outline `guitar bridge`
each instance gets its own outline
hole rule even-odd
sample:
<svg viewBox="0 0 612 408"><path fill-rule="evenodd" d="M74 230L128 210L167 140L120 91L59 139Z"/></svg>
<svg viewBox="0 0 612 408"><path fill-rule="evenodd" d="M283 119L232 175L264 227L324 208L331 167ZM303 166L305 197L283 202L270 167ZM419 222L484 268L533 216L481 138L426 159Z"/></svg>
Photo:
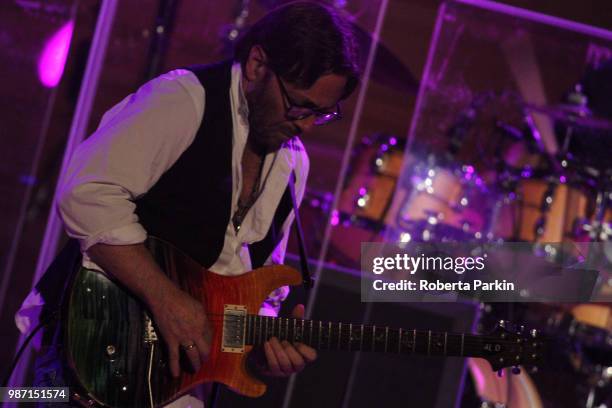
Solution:
<svg viewBox="0 0 612 408"><path fill-rule="evenodd" d="M143 312L144 340L145 343L153 343L158 341L158 337L153 325L151 318L150 318L146 312Z"/></svg>
<svg viewBox="0 0 612 408"><path fill-rule="evenodd" d="M244 353L245 349L245 342L246 324L247 310L245 306L237 305L224 305L222 341L221 350L223 352L238 353Z"/></svg>

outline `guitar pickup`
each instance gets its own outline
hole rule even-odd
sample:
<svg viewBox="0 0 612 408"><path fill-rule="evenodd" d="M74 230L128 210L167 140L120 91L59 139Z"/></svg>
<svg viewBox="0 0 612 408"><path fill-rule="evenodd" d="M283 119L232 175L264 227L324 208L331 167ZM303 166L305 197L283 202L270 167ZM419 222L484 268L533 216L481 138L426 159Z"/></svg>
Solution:
<svg viewBox="0 0 612 408"><path fill-rule="evenodd" d="M245 349L245 342L246 324L247 310L245 306L239 305L224 305L222 339L221 352L240 353L244 353Z"/></svg>

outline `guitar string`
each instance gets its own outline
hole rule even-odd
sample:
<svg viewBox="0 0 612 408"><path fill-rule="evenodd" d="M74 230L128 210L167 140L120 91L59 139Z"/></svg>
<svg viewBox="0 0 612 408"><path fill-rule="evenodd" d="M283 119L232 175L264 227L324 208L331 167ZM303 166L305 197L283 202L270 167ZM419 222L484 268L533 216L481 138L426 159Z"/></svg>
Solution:
<svg viewBox="0 0 612 408"><path fill-rule="evenodd" d="M312 321L317 322L321 321L325 324L332 323L334 326L340 323L347 326L351 324L356 327L360 327L361 323L332 321L313 319L305 319L297 317L280 317L266 316L249 314L245 316L250 318L257 317L262 320L269 319L278 320L283 319L287 319L307 322ZM494 336L485 334L474 333L448 332L436 330L431 330L432 336L433 335L438 335L446 333L449 335L459 335L464 334L467 336L475 336L478 338L483 338L488 337L493 339L497 339ZM207 314L206 317L214 317L207 320L216 322L225 321L235 316L228 316L222 313L215 313L211 314ZM389 326L389 330L401 330L411 334L415 329L402 328ZM385 328L388 326L370 324L363 324L364 328L371 328L376 325L379 328ZM426 329L416 329L418 334L427 334L430 330ZM501 340L508 341L505 339L499 339ZM514 333L510 332L508 333L512 334Z"/></svg>
<svg viewBox="0 0 612 408"><path fill-rule="evenodd" d="M506 339L501 339L488 335L468 333L463 333L465 335L463 342L466 352L468 347L476 346L478 351L484 342L497 342L502 341L506 343L514 344L514 342ZM298 318L272 317L268 316L248 315L250 317L255 316L270 319L287 319L306 322L311 321ZM218 322L227 322L229 317L222 314L214 314L208 316L223 316L223 318L208 319L211 321ZM417 330L417 335L422 336L428 335L429 330ZM451 332L446 332L447 334L453 336L461 336L462 333ZM413 333L415 329L407 329L401 328L401 330L407 333ZM349 333L341 333L341 338L343 337L347 339L349 338ZM364 329L372 329L375 325L364 325ZM432 331L433 334L438 336L445 332ZM396 328L389 327L389 329L396 332L400 330L400 328ZM321 321L326 327L330 322L321 320ZM331 322L332 324L336 324L340 322ZM341 323L344 325L348 325L350 323ZM380 329L386 326L379 326ZM311 320L317 322L320 320ZM359 327L360 325L355 326Z"/></svg>
<svg viewBox="0 0 612 408"><path fill-rule="evenodd" d="M485 335L473 334L465 333L466 336L463 341L463 353L460 355L454 355L461 357L478 357L483 358L486 356L476 356L474 355L482 350L483 343L489 341L493 342L501 340L507 343L513 343L508 340L495 338ZM341 333L340 339L350 340L351 336L347 333ZM426 330L417 330L417 335L424 336L430 331ZM247 345L257 345L263 342L259 341L255 341L253 337L253 341L248 343ZM412 351L406 354L424 354L423 350L419 353ZM449 335L461 336L461 333L446 333ZM407 333L411 333L415 330L402 329L402 331L406 330ZM444 332L431 332L434 334L440 335ZM399 328L388 328L395 331L399 331ZM433 352L432 355L445 355ZM373 328L374 326L364 326L364 328ZM327 326L328 322L322 322ZM245 338L250 337L246 333ZM307 344L309 342L297 342ZM367 351L367 349L363 349L360 351ZM374 352L382 350L371 350ZM216 321L221 321L221 319L216 319ZM492 355L489 357L494 357L497 355ZM270 318L267 315L263 317ZM269 336L273 338L278 336ZM248 315L251 316L258 316L256 315ZM282 318L274 318L277 319L284 319Z"/></svg>
<svg viewBox="0 0 612 408"><path fill-rule="evenodd" d="M440 335L445 333L448 335L456 335L460 336L464 334L467 336L471 336L471 338L466 337L465 341L475 339L479 340L487 338L487 339L509 341L506 339L499 339L491 335L475 333L447 332L443 331L422 329L412 329L388 326L389 330L393 330L397 331L401 329L402 331L410 334L415 330L421 335L426 334L431 331L432 335ZM311 321L316 322L321 322L326 325L331 322L334 327L341 322L343 326L351 324L356 327L361 327L360 323L354 323L312 319L306 319L290 317L282 317L264 316L250 314L246 316L250 318L257 317L263 320L278 320L285 319L307 322ZM212 319L208 319L209 321L220 322L226 322L234 316L228 316L222 313L215 313L213 314L207 314L207 317L213 317ZM381 329L388 327L381 325L373 325L364 324L364 329L371 329L375 326ZM537 337L536 340L540 340Z"/></svg>

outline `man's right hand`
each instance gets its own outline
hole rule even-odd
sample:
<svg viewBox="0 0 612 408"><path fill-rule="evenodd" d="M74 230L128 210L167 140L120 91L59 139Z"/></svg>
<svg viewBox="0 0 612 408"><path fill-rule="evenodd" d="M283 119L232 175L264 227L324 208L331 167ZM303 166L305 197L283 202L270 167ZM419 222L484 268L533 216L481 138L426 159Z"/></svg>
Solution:
<svg viewBox="0 0 612 408"><path fill-rule="evenodd" d="M95 263L126 286L149 307L155 324L168 347L169 361L172 375L176 377L180 375L179 355L181 347L184 351L195 371L199 370L202 362L206 360L211 344L212 332L202 305L188 294L177 287L163 272L143 244L127 245L110 245L99 243L88 249L87 253Z"/></svg>
<svg viewBox="0 0 612 408"><path fill-rule="evenodd" d="M209 353L212 335L212 330L206 316L204 308L200 303L182 290L176 288L157 302L150 302L150 307L153 314L153 319L167 345L171 373L174 377L178 377L180 373L179 359L181 350L186 354L195 372L199 370L203 362L205 362Z"/></svg>

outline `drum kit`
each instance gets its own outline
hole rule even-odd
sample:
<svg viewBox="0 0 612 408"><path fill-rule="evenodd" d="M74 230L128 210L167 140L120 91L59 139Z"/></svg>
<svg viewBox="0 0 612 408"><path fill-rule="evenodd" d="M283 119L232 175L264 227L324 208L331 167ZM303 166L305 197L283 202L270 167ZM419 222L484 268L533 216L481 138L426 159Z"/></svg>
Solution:
<svg viewBox="0 0 612 408"><path fill-rule="evenodd" d="M612 270L612 196L612 121L594 117L581 99L578 87L574 96L580 103L552 106L538 106L518 101L522 120L516 124L493 117L493 134L487 134L487 149L480 151L469 134L474 134L474 119L468 127L463 120L447 133L448 143L441 151L411 148L404 154L405 144L396 136L385 134L366 137L354 151L348 178L332 218L335 227L332 232L330 258L346 265L359 267L359 247L354 241L510 242L526 242L535 244L600 242L607 250L606 270ZM559 344L558 358L563 361L575 401L553 402L559 391L552 388L550 397L538 384L538 374L505 383L505 396L488 391L499 388L499 379L489 379L480 392L481 397L503 407L512 391L516 397L511 407L571 406L590 408L612 406L612 308L607 304L539 305L528 303L520 305L483 304L482 328L487 329L487 317L504 318L510 307L515 319L539 324L552 336L563 339ZM532 115L543 115L553 123L559 148L554 154L546 151L530 119ZM603 269L598 291L610 294L612 274ZM481 370L477 363L471 362L468 366L475 377ZM473 118L480 113L472 111L459 116Z"/></svg>

